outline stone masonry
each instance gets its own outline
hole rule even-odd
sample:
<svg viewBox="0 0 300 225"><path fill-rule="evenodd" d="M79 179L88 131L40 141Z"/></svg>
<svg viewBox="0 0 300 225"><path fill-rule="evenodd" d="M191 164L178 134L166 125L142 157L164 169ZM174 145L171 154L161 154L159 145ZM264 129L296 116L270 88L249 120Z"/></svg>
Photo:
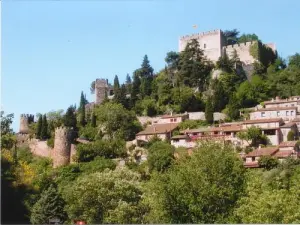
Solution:
<svg viewBox="0 0 300 225"><path fill-rule="evenodd" d="M34 121L34 116L30 114L21 114L20 118L20 122L19 133L22 134L28 134L29 130L29 124Z"/></svg>
<svg viewBox="0 0 300 225"><path fill-rule="evenodd" d="M71 147L71 143L72 131L65 127L60 127L55 129L55 134L54 147L52 156L53 162L53 167L55 168L61 166L68 165L70 162Z"/></svg>

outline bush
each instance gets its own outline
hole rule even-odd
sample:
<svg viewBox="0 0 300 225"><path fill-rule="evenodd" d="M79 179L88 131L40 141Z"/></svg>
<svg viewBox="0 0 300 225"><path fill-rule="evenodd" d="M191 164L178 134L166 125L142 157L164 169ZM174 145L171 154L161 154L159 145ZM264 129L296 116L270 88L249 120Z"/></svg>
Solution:
<svg viewBox="0 0 300 225"><path fill-rule="evenodd" d="M270 156L262 156L259 160L258 162L259 166L267 170L270 170L278 166L279 162L277 159Z"/></svg>
<svg viewBox="0 0 300 225"><path fill-rule="evenodd" d="M295 134L292 130L288 132L287 139L289 141L294 141L295 139Z"/></svg>
<svg viewBox="0 0 300 225"><path fill-rule="evenodd" d="M54 137L51 137L51 138L47 140L47 145L52 148L54 148Z"/></svg>

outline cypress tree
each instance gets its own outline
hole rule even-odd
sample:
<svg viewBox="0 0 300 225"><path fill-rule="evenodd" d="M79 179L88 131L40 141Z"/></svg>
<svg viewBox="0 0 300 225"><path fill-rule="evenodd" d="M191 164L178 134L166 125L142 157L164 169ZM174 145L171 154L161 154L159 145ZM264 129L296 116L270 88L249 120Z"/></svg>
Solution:
<svg viewBox="0 0 300 225"><path fill-rule="evenodd" d="M96 117L95 113L92 113L91 122L92 127L96 127Z"/></svg>
<svg viewBox="0 0 300 225"><path fill-rule="evenodd" d="M152 91L151 88L151 86L153 78L153 69L150 65L150 63L147 55L145 55L142 63L140 71L141 75L141 79L140 92L142 97L146 96L150 96Z"/></svg>
<svg viewBox="0 0 300 225"><path fill-rule="evenodd" d="M120 89L120 85L119 80L117 75L115 75L114 82L114 87L113 85L114 91L114 101L117 103L121 103L121 98L120 94L121 96Z"/></svg>
<svg viewBox="0 0 300 225"><path fill-rule="evenodd" d="M130 94L131 93L132 85L132 81L130 76L128 75L130 74L127 74L126 79L126 88L127 92L125 93Z"/></svg>
<svg viewBox="0 0 300 225"><path fill-rule="evenodd" d="M214 123L213 122L213 115L214 111L213 110L212 99L210 96L207 100L206 106L205 109L205 115L206 121L210 124Z"/></svg>
<svg viewBox="0 0 300 225"><path fill-rule="evenodd" d="M126 95L126 88L125 84L122 84L121 88L120 89L120 103L126 108L128 107Z"/></svg>
<svg viewBox="0 0 300 225"><path fill-rule="evenodd" d="M43 124L43 120L42 115L40 115L37 123L36 137L37 139L41 139L42 128Z"/></svg>
<svg viewBox="0 0 300 225"><path fill-rule="evenodd" d="M65 213L64 208L65 203L61 196L58 192L57 188L53 185L50 185L49 188L45 189L42 193L40 198L33 206L30 220L32 224L49 224L49 220L55 218L56 218L60 219L61 223L65 222L67 218L67 214Z"/></svg>
<svg viewBox="0 0 300 225"><path fill-rule="evenodd" d="M81 92L81 96L80 100L79 111L78 109L79 113L79 123L84 127L86 124L86 120L85 115L86 117L85 107L86 103L86 99L83 93L84 92Z"/></svg>
<svg viewBox="0 0 300 225"><path fill-rule="evenodd" d="M64 124L66 127L70 127L74 129L75 130L77 129L76 124L77 126L77 122L75 112L75 106L70 106L67 110L65 115L64 118Z"/></svg>
<svg viewBox="0 0 300 225"><path fill-rule="evenodd" d="M48 126L46 114L44 114L42 121L42 126L41 135L41 139L47 139L48 137Z"/></svg>
<svg viewBox="0 0 300 225"><path fill-rule="evenodd" d="M141 83L140 80L140 70L135 70L137 71L134 71L132 87L131 92L131 107L134 107L135 103L138 99L138 96Z"/></svg>

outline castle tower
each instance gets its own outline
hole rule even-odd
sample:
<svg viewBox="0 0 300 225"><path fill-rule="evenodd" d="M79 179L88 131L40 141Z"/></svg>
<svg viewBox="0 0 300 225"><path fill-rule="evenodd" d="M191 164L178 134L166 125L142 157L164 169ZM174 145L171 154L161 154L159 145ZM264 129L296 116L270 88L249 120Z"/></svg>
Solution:
<svg viewBox="0 0 300 225"><path fill-rule="evenodd" d="M96 79L95 84L95 89L96 99L95 103L97 104L101 104L105 98L106 95L108 90L108 83L106 79Z"/></svg>
<svg viewBox="0 0 300 225"><path fill-rule="evenodd" d="M28 114L21 114L20 118L20 122L19 133L24 134L28 134L29 132L29 124L34 121L34 115Z"/></svg>
<svg viewBox="0 0 300 225"><path fill-rule="evenodd" d="M55 168L61 166L70 164L71 141L71 139L72 131L65 127L59 127L55 129L55 134L54 147L52 156L53 162L53 167Z"/></svg>

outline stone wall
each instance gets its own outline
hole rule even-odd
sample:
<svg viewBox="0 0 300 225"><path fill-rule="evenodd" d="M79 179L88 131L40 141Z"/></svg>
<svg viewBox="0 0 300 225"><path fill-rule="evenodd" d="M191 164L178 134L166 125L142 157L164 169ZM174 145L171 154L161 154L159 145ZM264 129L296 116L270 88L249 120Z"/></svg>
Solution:
<svg viewBox="0 0 300 225"><path fill-rule="evenodd" d="M224 46L223 48L229 57L230 59L234 51L236 51L238 56L240 60L241 61L247 65L254 63L256 61L252 55L250 53L250 47L255 43L253 42L248 42L244 43L238 44Z"/></svg>
<svg viewBox="0 0 300 225"><path fill-rule="evenodd" d="M189 117L189 120L205 120L205 113L203 112L190 112L188 113Z"/></svg>
<svg viewBox="0 0 300 225"><path fill-rule="evenodd" d="M204 50L204 53L206 57L214 62L216 62L221 55L222 47L225 43L224 38L222 31L218 29L218 30L209 31L191 35L187 35L180 38L179 41L179 52L183 51L185 48L188 42L192 40L192 39L196 39L199 43L201 49Z"/></svg>
<svg viewBox="0 0 300 225"><path fill-rule="evenodd" d="M31 139L29 142L29 147L32 153L35 155L43 157L47 157L51 158L52 156L53 149L51 148L47 145L47 141L41 141L37 139Z"/></svg>

